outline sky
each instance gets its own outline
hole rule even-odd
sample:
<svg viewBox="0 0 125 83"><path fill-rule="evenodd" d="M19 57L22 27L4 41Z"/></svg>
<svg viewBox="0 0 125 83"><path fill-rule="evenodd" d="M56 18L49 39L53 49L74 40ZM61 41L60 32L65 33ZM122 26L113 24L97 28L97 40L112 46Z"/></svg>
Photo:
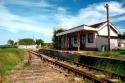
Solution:
<svg viewBox="0 0 125 83"><path fill-rule="evenodd" d="M109 5L110 20L121 32L125 32L125 0L0 0L0 45L8 43L6 42L11 39L11 40L18 41L19 39L26 38L42 39L46 42L48 43L52 41L53 30L58 28L62 28L67 29L83 24L89 25L100 22L106 21L106 10L104 6L107 2Z"/></svg>

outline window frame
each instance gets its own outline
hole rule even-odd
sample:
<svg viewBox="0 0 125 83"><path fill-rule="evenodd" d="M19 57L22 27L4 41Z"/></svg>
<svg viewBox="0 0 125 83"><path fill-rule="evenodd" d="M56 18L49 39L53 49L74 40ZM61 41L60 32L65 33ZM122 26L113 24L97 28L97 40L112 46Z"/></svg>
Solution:
<svg viewBox="0 0 125 83"><path fill-rule="evenodd" d="M88 33L88 43L94 43L94 33Z"/></svg>
<svg viewBox="0 0 125 83"><path fill-rule="evenodd" d="M76 35L72 38L74 38L74 44L77 44L77 36Z"/></svg>

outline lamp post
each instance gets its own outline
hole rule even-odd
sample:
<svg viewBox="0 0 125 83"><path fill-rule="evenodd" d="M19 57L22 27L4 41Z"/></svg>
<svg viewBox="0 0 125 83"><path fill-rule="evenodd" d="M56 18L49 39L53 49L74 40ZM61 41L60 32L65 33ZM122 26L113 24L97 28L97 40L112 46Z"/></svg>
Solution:
<svg viewBox="0 0 125 83"><path fill-rule="evenodd" d="M107 3L105 6L107 13L107 22L108 34L108 51L110 51L110 32L109 19L109 5Z"/></svg>

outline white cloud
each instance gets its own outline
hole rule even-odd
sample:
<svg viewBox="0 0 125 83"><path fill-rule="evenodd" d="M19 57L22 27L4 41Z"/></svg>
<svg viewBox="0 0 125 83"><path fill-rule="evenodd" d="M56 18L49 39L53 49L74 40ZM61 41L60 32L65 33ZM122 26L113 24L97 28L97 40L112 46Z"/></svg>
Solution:
<svg viewBox="0 0 125 83"><path fill-rule="evenodd" d="M46 1L48 0L41 0L37 2L33 2L30 0L4 0L1 2L8 4L13 4L26 6L33 7L44 7L42 8L47 7L53 7L55 5L53 5L48 2Z"/></svg>
<svg viewBox="0 0 125 83"><path fill-rule="evenodd" d="M120 21L124 21L125 20L125 16L121 16L117 18L119 22Z"/></svg>
<svg viewBox="0 0 125 83"><path fill-rule="evenodd" d="M25 31L29 31L33 32L42 33L43 35L50 36L52 35L52 29L51 29L47 27L45 26L47 25L40 25L41 22L33 20L33 17L32 19L16 15L13 14L9 12L5 6L4 5L0 5L0 11L1 9L0 16L1 20L0 21L0 28L2 28L8 30L12 32Z"/></svg>
<svg viewBox="0 0 125 83"><path fill-rule="evenodd" d="M117 26L116 26L119 30L121 33L121 35L124 31L125 33L125 27Z"/></svg>
<svg viewBox="0 0 125 83"><path fill-rule="evenodd" d="M0 28L5 29L12 32L17 33L19 31L28 31L38 33L40 33L48 37L52 37L53 27L57 26L61 26L66 29L68 29L82 24L86 24L88 25L96 23L102 21L106 20L106 8L105 10L104 5L106 3L101 3L90 5L85 8L80 9L78 13L75 15L71 15L71 12L66 9L62 7L58 7L53 10L52 11L51 9L52 13L43 14L35 16L29 15L29 17L25 17L17 15L14 14L7 9L4 4L6 3L1 2L0 7ZM116 16L125 13L125 8L122 7L123 4L118 2L109 2L110 6L110 16ZM7 2L10 4L15 4L28 6L37 7L47 7L54 6L45 2L44 5L44 6L40 4L44 2L38 3L33 3L28 1L22 0L15 0L13 1L17 1L17 2ZM117 21L124 20L125 20L124 17L114 19L113 17L112 21L117 20ZM22 1L23 2L17 3L18 1ZM120 29L120 31L125 29L118 28ZM11 1L12 1L12 0L8 0ZM41 0L44 1L46 0Z"/></svg>
<svg viewBox="0 0 125 83"><path fill-rule="evenodd" d="M58 13L65 14L67 13L67 10L65 8L59 7L58 6L57 11Z"/></svg>
<svg viewBox="0 0 125 83"><path fill-rule="evenodd" d="M104 7L105 3L96 3L98 4L93 4L88 6L85 8L80 9L77 15L73 16L75 15L68 15L68 13L66 14L67 13L63 14L56 14L56 18L59 19L60 25L61 26L67 29L83 24L89 25L103 21L107 20L106 19L106 8ZM110 17L116 16L121 14L125 14L125 8L123 7L123 3L116 2L112 1L113 2L108 2L110 6L109 8L110 12ZM114 18L110 20L114 22L116 20L118 21L122 19L118 18L120 19Z"/></svg>

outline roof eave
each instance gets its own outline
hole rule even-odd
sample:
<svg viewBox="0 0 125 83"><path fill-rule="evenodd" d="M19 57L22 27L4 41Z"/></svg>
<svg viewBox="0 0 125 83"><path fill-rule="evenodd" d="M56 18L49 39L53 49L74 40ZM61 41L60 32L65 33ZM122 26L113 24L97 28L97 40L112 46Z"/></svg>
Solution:
<svg viewBox="0 0 125 83"><path fill-rule="evenodd" d="M81 26L76 28L70 29L60 33L56 34L56 36L59 36L71 33L83 30L93 31L97 31L97 29L84 25L85 26Z"/></svg>

